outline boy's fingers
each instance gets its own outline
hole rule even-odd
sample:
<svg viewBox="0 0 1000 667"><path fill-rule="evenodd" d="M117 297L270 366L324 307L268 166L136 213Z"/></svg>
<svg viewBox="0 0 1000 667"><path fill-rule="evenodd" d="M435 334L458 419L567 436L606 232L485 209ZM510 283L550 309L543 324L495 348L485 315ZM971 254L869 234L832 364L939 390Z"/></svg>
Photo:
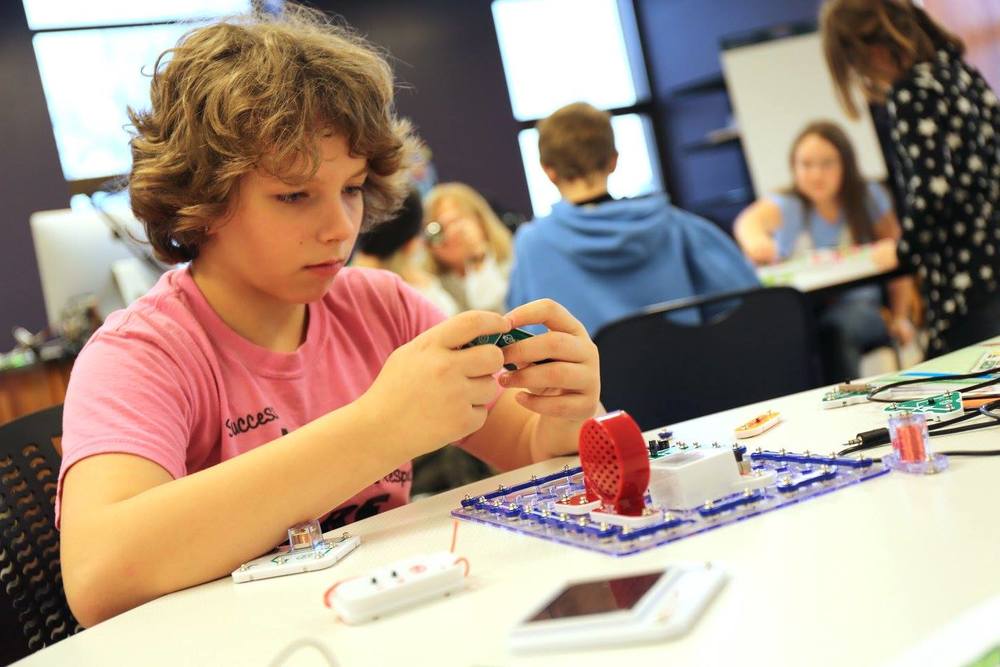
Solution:
<svg viewBox="0 0 1000 667"><path fill-rule="evenodd" d="M521 370L507 374L501 376L501 384L506 387L517 387L532 390L536 394L546 389L554 388L563 391L577 392L586 390L592 386L592 373L580 364L555 362L557 363L530 366Z"/></svg>
<svg viewBox="0 0 1000 667"><path fill-rule="evenodd" d="M520 306L507 313L506 317L510 319L513 327L518 327L535 324L542 324L551 330L586 336L588 335L583 325L569 313L567 309L552 299L540 299Z"/></svg>
<svg viewBox="0 0 1000 667"><path fill-rule="evenodd" d="M490 375L485 377L473 378L469 380L469 397L471 405L476 406L484 406L489 404L497 395L499 390L496 380Z"/></svg>
<svg viewBox="0 0 1000 667"><path fill-rule="evenodd" d="M553 360L575 362L581 362L587 359L587 352L584 348L584 341L578 337L570 334L558 331L551 331L531 338L519 341L503 348L504 363L510 363L520 368L544 360Z"/></svg>
<svg viewBox="0 0 1000 667"><path fill-rule="evenodd" d="M551 396L538 395L522 391L517 393L516 400L524 407L532 411L545 416L567 419L584 419L592 416L594 411L593 400L588 397L578 394Z"/></svg>
<svg viewBox="0 0 1000 667"><path fill-rule="evenodd" d="M466 377L474 378L485 376L491 376L501 370L504 362L504 356L502 350L494 345L478 345L467 349L460 350L456 352L460 369Z"/></svg>
<svg viewBox="0 0 1000 667"><path fill-rule="evenodd" d="M495 333L507 333L512 327L510 319L495 313L486 311L465 311L439 324L433 328L435 340L443 346L452 349L459 348L480 336Z"/></svg>

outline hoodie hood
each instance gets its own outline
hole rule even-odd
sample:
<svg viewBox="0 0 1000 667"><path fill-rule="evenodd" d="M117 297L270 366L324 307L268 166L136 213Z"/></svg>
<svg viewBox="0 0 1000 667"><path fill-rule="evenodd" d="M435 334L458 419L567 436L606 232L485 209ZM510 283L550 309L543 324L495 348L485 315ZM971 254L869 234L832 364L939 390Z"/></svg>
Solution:
<svg viewBox="0 0 1000 667"><path fill-rule="evenodd" d="M661 193L637 198L605 202L598 204L577 206L563 200L554 205L550 215L537 223L537 234L580 266L592 271L613 272L626 270L645 263L662 245L665 235L669 233L666 211L670 209L668 197Z"/></svg>

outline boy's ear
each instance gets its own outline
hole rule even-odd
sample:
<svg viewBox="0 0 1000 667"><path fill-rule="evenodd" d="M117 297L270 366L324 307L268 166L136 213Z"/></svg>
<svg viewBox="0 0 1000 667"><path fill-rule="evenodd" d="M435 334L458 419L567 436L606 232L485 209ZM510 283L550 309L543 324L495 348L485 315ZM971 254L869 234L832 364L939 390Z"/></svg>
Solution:
<svg viewBox="0 0 1000 667"><path fill-rule="evenodd" d="M548 178L552 183L558 187L559 181L558 175L555 169L549 166L542 164L542 168L544 172Z"/></svg>
<svg viewBox="0 0 1000 667"><path fill-rule="evenodd" d="M618 161L618 157L619 157L616 151L609 163L608 170L608 174L613 173L617 167Z"/></svg>

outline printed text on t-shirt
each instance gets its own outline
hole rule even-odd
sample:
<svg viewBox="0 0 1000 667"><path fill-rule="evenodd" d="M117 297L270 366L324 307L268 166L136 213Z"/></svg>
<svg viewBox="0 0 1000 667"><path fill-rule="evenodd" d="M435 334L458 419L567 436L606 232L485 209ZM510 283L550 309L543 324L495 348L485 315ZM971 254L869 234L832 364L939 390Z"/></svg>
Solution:
<svg viewBox="0 0 1000 667"><path fill-rule="evenodd" d="M280 419L272 407L266 407L255 414L250 413L243 417L226 419L225 424L229 432L230 437L235 437L241 434L257 428L265 424Z"/></svg>

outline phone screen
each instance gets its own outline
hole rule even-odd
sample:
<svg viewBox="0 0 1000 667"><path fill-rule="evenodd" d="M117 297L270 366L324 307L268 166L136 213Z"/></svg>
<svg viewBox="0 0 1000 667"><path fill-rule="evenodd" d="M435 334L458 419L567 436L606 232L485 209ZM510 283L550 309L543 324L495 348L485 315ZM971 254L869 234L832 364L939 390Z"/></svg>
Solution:
<svg viewBox="0 0 1000 667"><path fill-rule="evenodd" d="M550 602L527 622L534 622L555 619L576 617L622 610L631 610L638 602L669 570L651 573L575 584L564 589Z"/></svg>

